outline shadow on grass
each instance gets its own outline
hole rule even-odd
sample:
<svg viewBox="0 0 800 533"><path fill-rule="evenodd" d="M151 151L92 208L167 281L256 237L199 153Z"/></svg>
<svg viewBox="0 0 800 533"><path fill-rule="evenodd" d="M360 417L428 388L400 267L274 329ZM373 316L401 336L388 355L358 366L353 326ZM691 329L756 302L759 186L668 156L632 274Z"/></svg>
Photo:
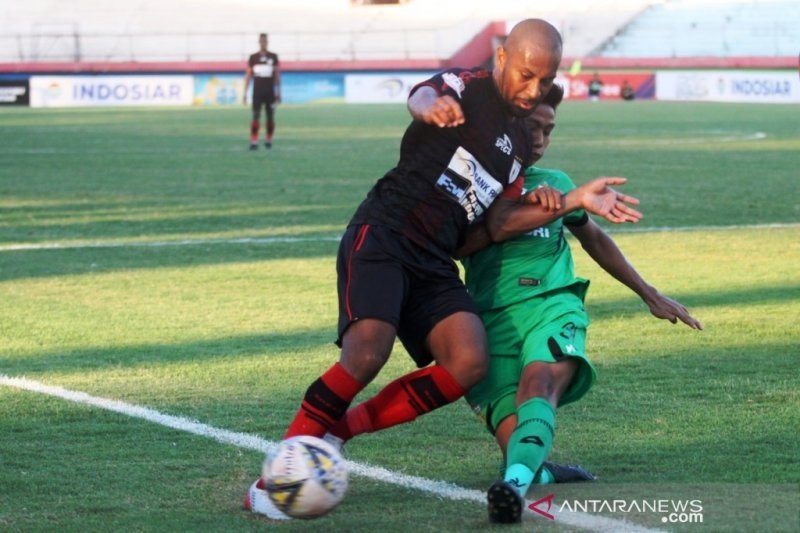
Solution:
<svg viewBox="0 0 800 533"><path fill-rule="evenodd" d="M0 251L0 281L72 275L85 275L128 270L202 266L299 258L331 257L333 270L333 259L338 248L338 242L327 236L324 241L318 234L285 236L290 239L310 239L297 242L280 242L237 244L221 243L157 246L128 246L116 248L90 248Z"/></svg>
<svg viewBox="0 0 800 533"><path fill-rule="evenodd" d="M685 305L690 311L702 307L735 307L759 304L787 302L800 300L800 285L787 284L776 286L760 286L745 290L732 289L728 290L714 290L709 292L679 293L671 293L668 295ZM604 299L594 299L590 289L586 307L591 319L603 319L607 318L645 315L650 316L647 306L635 295L610 300Z"/></svg>
<svg viewBox="0 0 800 533"><path fill-rule="evenodd" d="M0 356L0 372L12 375L28 375L90 371L114 368L154 367L162 364L223 360L227 357L280 357L301 353L328 345L332 354L339 353L333 342L336 334L334 326L328 328L287 333L272 333L229 337L177 344L146 344L122 347L71 349L24 356Z"/></svg>
<svg viewBox="0 0 800 533"><path fill-rule="evenodd" d="M83 221L79 211L69 215L59 208L49 216L60 221L58 225L36 224L14 224L14 236L28 243L60 241L65 239L106 240L145 237L158 240L164 235L181 235L183 239L192 239L194 235L218 232L243 231L254 233L290 226L301 226L312 221L316 225L330 225L341 226L343 230L353 209L349 207L333 206L316 206L284 208L246 207L256 213L246 214L232 213L192 213L190 209L178 218L163 216L156 210L138 210L133 216L149 219L127 220L124 212L114 212L100 216L106 220L92 221ZM196 211L213 211L208 208L197 208ZM169 205L162 209L168 211Z"/></svg>

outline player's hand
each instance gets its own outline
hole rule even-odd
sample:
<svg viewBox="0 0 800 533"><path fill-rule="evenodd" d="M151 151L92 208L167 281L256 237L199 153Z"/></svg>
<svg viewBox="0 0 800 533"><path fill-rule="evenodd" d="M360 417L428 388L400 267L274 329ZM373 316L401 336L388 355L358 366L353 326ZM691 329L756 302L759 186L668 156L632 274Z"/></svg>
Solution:
<svg viewBox="0 0 800 533"><path fill-rule="evenodd" d="M703 326L698 320L691 316L686 308L678 302L657 292L652 296L647 298L645 302L650 309L650 311L655 317L668 320L675 325L679 320L693 329L702 330Z"/></svg>
<svg viewBox="0 0 800 533"><path fill-rule="evenodd" d="M463 111L459 103L449 95L445 95L437 98L420 114L420 120L428 124L435 125L441 128L450 127L456 127L462 125L465 121Z"/></svg>
<svg viewBox="0 0 800 533"><path fill-rule="evenodd" d="M639 204L639 200L635 198L621 193L611 188L611 185L621 185L627 182L627 178L615 177L599 177L575 189L580 199L580 204L582 208L591 213L600 216L613 223L637 222L642 218L642 214L630 206Z"/></svg>
<svg viewBox="0 0 800 533"><path fill-rule="evenodd" d="M562 193L558 190L543 184L525 194L523 198L523 203L533 205L540 205L547 211L558 211L562 206L562 201L563 197Z"/></svg>

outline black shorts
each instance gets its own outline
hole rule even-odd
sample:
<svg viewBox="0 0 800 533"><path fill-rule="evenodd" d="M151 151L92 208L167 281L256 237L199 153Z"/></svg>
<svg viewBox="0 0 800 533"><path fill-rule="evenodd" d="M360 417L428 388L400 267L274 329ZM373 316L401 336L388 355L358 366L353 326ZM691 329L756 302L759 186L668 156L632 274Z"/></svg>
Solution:
<svg viewBox="0 0 800 533"><path fill-rule="evenodd" d="M339 316L337 345L341 347L343 334L352 323L363 318L380 319L394 326L403 345L419 367L429 365L434 359L426 344L427 336L437 323L456 312L466 311L478 315L474 304L459 276L458 269L451 259L438 256L418 246L396 231L386 227L369 225L354 225L348 227L341 241L337 262L339 307Z"/></svg>
<svg viewBox="0 0 800 533"><path fill-rule="evenodd" d="M252 97L252 107L254 112L259 112L262 106L266 106L267 110L270 111L275 102L274 88L267 88L269 89L257 90L254 89Z"/></svg>

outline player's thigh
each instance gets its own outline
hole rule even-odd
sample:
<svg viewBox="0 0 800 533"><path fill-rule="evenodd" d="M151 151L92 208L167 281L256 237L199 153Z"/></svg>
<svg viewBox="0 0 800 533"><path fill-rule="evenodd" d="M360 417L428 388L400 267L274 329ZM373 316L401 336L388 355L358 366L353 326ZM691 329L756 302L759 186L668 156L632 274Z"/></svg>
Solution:
<svg viewBox="0 0 800 533"><path fill-rule="evenodd" d="M405 256L405 264L408 272L412 272L407 300L404 307L399 330L399 336L404 346L419 367L429 365L435 359L441 363L462 339L449 337L456 331L461 330L460 336L468 335L474 344L465 350L464 357L469 360L476 345L480 351L485 351L485 343L482 324L477 316L474 304L459 276L458 269L450 259L433 256L422 251L411 249Z"/></svg>
<svg viewBox="0 0 800 533"><path fill-rule="evenodd" d="M355 225L348 227L341 241L337 258L337 283L339 304L338 343L341 347L344 334L356 322L367 319L377 320L390 324L395 331L399 328L402 311L406 301L409 286L408 277L402 264L398 262L391 252L386 250L385 242L375 235L381 229L368 225Z"/></svg>
<svg viewBox="0 0 800 533"><path fill-rule="evenodd" d="M545 396L553 395L560 406L577 400L588 392L596 378L596 371L586 355L586 331L589 321L581 299L569 289L546 295L539 304L537 324L526 331L520 355L523 374L520 386L520 399L532 398L531 394Z"/></svg>
<svg viewBox="0 0 800 533"><path fill-rule="evenodd" d="M267 97L265 101L265 107L267 119L269 122L274 120L276 106L274 93L270 93Z"/></svg>
<svg viewBox="0 0 800 533"><path fill-rule="evenodd" d="M466 399L472 410L484 423L488 431L495 435L502 422L509 417L515 414L516 408L515 400L521 371L519 358L516 354L510 355L502 355L490 354L489 359L488 370L484 378L471 388L466 395Z"/></svg>
<svg viewBox="0 0 800 533"><path fill-rule="evenodd" d="M252 97L252 105L251 105L253 120L260 120L261 109L266 105L265 99L263 97L263 95L254 91Z"/></svg>
<svg viewBox="0 0 800 533"><path fill-rule="evenodd" d="M466 398L474 413L485 422L487 428L492 434L496 434L503 420L515 414L516 406L515 400L522 368L519 355L522 347L522 331L517 321L524 320L526 315L518 315L513 312L514 305L500 309L484 311L480 314L485 327L489 349L488 369L485 377L468 391Z"/></svg>
<svg viewBox="0 0 800 533"><path fill-rule="evenodd" d="M450 259L420 257L408 266L414 273L401 321L399 336L407 350L418 366L425 366L434 360L453 374L462 386L469 386L486 372L486 344L484 330L473 301L459 277L457 269Z"/></svg>

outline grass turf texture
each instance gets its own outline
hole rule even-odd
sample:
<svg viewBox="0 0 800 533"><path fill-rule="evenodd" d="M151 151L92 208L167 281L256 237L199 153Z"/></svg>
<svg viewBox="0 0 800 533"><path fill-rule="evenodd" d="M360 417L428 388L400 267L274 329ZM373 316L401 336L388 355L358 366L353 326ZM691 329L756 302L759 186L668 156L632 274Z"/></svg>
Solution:
<svg viewBox="0 0 800 533"><path fill-rule="evenodd" d="M276 141L272 151L247 152L247 115L244 109L2 110L0 119L0 372L145 406L226 429L279 439L306 386L335 359L335 242L319 238L337 236L373 182L395 163L407 115L401 106L286 106L279 109ZM575 252L579 272L593 279L587 306L593 319L588 344L601 378L587 398L559 411L554 459L588 466L605 484L792 483L800 481L797 315L800 311L800 227L614 234L619 244L646 279L687 305L708 329L700 333L651 318L637 298L597 269L579 250ZM112 413L1 387L0 406L0 530L256 530L266 523L240 510L242 494L259 470L259 455ZM578 183L600 174L629 176L627 191L642 198L643 228L800 223L797 177L800 110L789 106L566 102L561 109L552 147L541 165L565 169ZM461 401L408 425L358 439L347 447L351 459L482 490L494 480L500 460L491 440ZM344 502L333 514L314 523L280 524L285 531L315 527L340 530L478 530L487 527L483 506L450 501L356 477ZM183 246L11 250L12 245L141 244L181 240L211 241ZM399 346L390 363L363 397L412 367ZM218 242L234 238L308 237L304 241L238 244Z"/></svg>

